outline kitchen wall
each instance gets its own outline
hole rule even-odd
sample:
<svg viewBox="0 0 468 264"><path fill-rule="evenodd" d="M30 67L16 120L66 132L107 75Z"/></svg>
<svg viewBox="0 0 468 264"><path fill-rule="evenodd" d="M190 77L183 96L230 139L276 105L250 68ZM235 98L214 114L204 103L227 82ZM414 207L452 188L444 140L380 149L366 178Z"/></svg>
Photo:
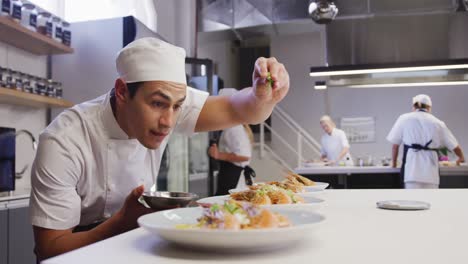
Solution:
<svg viewBox="0 0 468 264"><path fill-rule="evenodd" d="M33 133L37 140L40 132L45 128L46 122L46 110L43 108L38 108L5 104L0 104L0 126L17 128L16 130L26 129ZM0 66L9 68L41 77L46 77L46 56L38 56L4 43L0 41ZM16 181L16 189L22 189L29 188L30 176L30 169L34 156L31 141L27 136L23 134L17 138L16 144L16 170L18 171L26 165L29 165L28 169L22 179Z"/></svg>
<svg viewBox="0 0 468 264"><path fill-rule="evenodd" d="M325 53L324 31L309 33L272 37L270 42L272 55L285 64L289 72L291 80L291 88L288 95L279 105L319 142L323 133L317 120L324 114L330 114L339 123L339 119L345 117L375 117L376 123L376 141L371 143L356 143L351 145L351 151L354 157L372 155L376 158L391 157L391 146L385 139L388 133L398 116L411 110L411 98L416 94L425 93L431 96L433 100L433 114L445 122L458 140L463 149L468 153L468 128L464 122L464 113L468 113L468 86L423 87L357 89L345 88L330 88L326 90L317 90L313 89L314 81L308 75L311 66L323 66L326 62ZM238 64L237 54L231 40L208 39L199 38L199 46L198 53L200 57L213 59L217 66L217 74L225 80L226 86L237 87L236 80ZM273 117L272 122L273 128L280 132L281 136L293 146L297 145L295 135L278 120ZM289 163L295 165L295 159L292 152L281 143L273 138L273 145ZM459 45L455 42L451 44L451 56L462 57L468 54L468 45ZM305 158L316 158L309 148L304 147L307 154ZM452 31L451 36L458 33Z"/></svg>
<svg viewBox="0 0 468 264"><path fill-rule="evenodd" d="M376 121L376 142L352 144L351 151L354 157L370 154L378 158L391 156L391 145L384 139L399 115L411 110L411 98L416 94L425 93L431 96L433 100L433 114L445 122L458 140L461 146L468 152L468 128L465 123L464 117L468 110L468 105L464 102L468 101L468 86L426 87L356 89L344 88L333 88L323 91L313 89L314 84L308 73L311 66L324 66L323 34L317 33L302 35L273 38L271 42L271 54L276 57L286 65L291 77L291 89L288 95L280 104L282 108L317 139L319 140L323 133L318 122L320 116L326 113L332 116L337 121L344 117L361 117L374 116ZM277 127L273 119L273 127L281 131L287 136L288 134L281 126ZM461 46L457 52L459 54L465 53L468 46Z"/></svg>

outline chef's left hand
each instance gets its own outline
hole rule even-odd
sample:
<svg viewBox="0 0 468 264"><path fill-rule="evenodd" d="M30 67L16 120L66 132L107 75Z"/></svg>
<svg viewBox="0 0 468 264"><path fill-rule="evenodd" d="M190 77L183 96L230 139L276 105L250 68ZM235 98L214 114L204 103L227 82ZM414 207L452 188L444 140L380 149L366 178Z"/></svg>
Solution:
<svg viewBox="0 0 468 264"><path fill-rule="evenodd" d="M289 89L289 75L283 64L278 62L274 57L269 58L259 57L256 61L253 73L253 85L254 93L259 102L269 104L275 104L281 101L286 95ZM273 84L270 88L270 84L267 79L269 72L271 77Z"/></svg>
<svg viewBox="0 0 468 264"><path fill-rule="evenodd" d="M208 155L209 154L211 158L215 159L219 159L219 152L218 148L216 144L212 144L214 145L211 145L208 151Z"/></svg>

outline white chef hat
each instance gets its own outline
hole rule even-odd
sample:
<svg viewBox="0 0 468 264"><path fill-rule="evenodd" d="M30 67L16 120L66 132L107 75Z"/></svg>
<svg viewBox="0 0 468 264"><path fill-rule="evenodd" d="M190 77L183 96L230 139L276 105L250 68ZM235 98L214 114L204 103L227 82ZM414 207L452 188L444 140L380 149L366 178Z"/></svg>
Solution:
<svg viewBox="0 0 468 264"><path fill-rule="evenodd" d="M422 94L420 94L413 97L412 102L414 106L415 103L419 103L424 104L430 106L432 106L432 102L430 97L428 95Z"/></svg>
<svg viewBox="0 0 468 264"><path fill-rule="evenodd" d="M119 75L125 82L130 83L148 81L169 81L179 83L186 84L185 65L185 49L175 46L156 38L152 38L148 37L139 39L132 42L122 49L117 55L116 64L117 71Z"/></svg>
<svg viewBox="0 0 468 264"><path fill-rule="evenodd" d="M218 95L223 96L230 96L237 93L238 91L237 89L233 88L224 88L220 90L219 91Z"/></svg>

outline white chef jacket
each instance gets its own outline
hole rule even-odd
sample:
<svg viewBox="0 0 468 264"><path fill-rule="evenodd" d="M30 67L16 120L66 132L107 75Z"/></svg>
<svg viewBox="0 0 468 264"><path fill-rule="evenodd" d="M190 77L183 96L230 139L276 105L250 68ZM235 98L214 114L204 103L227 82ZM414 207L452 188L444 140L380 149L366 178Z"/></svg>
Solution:
<svg viewBox="0 0 468 264"><path fill-rule="evenodd" d="M252 155L252 146L248 134L242 124L234 127L223 130L220 137L219 144L219 151L222 152L233 153L240 156L245 156L250 158ZM238 184L236 188L241 188L246 186L244 177L240 177ZM237 166L244 167L250 164L250 160L242 162L232 162Z"/></svg>
<svg viewBox="0 0 468 264"><path fill-rule="evenodd" d="M340 160L337 160L342 150L346 147L350 147L348 140L344 131L337 128L333 128L332 132L329 136L328 132L324 134L321 139L321 155L326 156L328 160L332 160L336 162L344 161L346 165L351 165L353 164L351 156L349 152Z"/></svg>
<svg viewBox="0 0 468 264"><path fill-rule="evenodd" d="M404 144L406 145L419 144L423 146L432 139L432 141L428 147L437 149L445 146L451 150L458 146L458 142L444 123L431 114L423 111L416 111L404 114L400 116L387 136L387 140L396 145ZM438 156L435 151L430 151L409 149L406 157L405 174L404 182L419 182L439 185Z"/></svg>
<svg viewBox="0 0 468 264"><path fill-rule="evenodd" d="M68 229L80 225L87 225L104 220L110 217L120 209L131 190L142 184L148 189L156 182L161 158L168 141L169 136L164 140L159 148L154 150L147 149L135 139L128 139L128 135L119 126L113 114L110 102L110 93L75 106L61 113L41 134L39 138L39 148L33 165L31 178L32 184L30 211L32 225L52 229ZM185 100L182 106L174 131L189 135L193 133L200 112L208 96L207 93L188 87Z"/></svg>

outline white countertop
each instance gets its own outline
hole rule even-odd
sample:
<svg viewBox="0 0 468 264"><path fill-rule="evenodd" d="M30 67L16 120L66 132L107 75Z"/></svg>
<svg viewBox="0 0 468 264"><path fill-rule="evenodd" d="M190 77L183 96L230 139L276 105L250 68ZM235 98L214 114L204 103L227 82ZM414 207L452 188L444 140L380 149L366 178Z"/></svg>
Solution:
<svg viewBox="0 0 468 264"><path fill-rule="evenodd" d="M468 236L468 211L465 207L468 203L468 189L408 190L400 189L398 190L327 190L319 196L326 201L319 211L327 218L312 232L307 234L307 238L300 243L285 249L278 249L270 252L241 254L213 253L193 251L179 248L168 243L140 228L51 259L44 261L45 264L66 263L136 263L140 264L191 263L253 263L257 264L316 263L320 264L337 263L355 264L377 263L381 264L412 263L434 264L447 263L453 264L468 263L468 256L466 252L466 243ZM422 211L394 211L377 209L375 204L378 200L411 199L429 202L432 206L430 210Z"/></svg>
<svg viewBox="0 0 468 264"><path fill-rule="evenodd" d="M343 174L347 175L356 174L371 174L394 173L399 173L401 168L395 168L388 166L366 166L362 167L354 166L315 166L313 167L299 167L295 169L295 172L299 174L318 174L322 175L331 174ZM465 166L440 166L440 175L443 176L464 175L468 175L468 166L464 165Z"/></svg>
<svg viewBox="0 0 468 264"><path fill-rule="evenodd" d="M10 192L0 192L0 202L5 202L9 201L22 199L26 199L30 197L30 187L26 188L20 188L14 191Z"/></svg>

